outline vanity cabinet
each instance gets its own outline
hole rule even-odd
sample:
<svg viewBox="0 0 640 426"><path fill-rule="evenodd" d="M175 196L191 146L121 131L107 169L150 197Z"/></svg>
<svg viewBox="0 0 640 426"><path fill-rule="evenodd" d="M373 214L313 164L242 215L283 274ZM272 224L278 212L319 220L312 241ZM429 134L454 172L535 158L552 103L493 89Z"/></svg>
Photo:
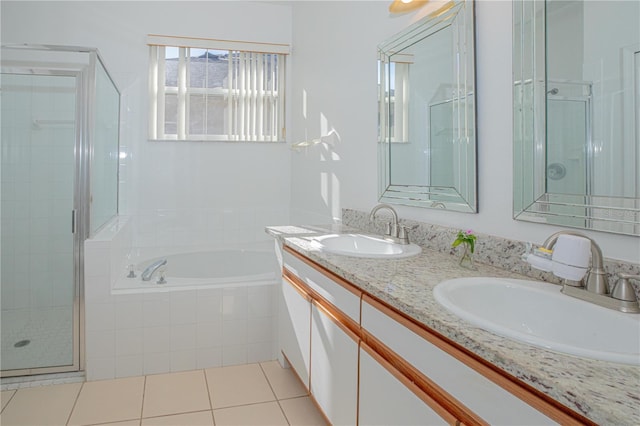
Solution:
<svg viewBox="0 0 640 426"><path fill-rule="evenodd" d="M358 349L359 337L339 323L329 310L325 309L323 305L314 301L312 308L311 335L311 384L310 393L332 425L357 425L358 390Z"/></svg>
<svg viewBox="0 0 640 426"><path fill-rule="evenodd" d="M361 292L348 285L338 277L330 277L294 255L285 251L284 255L282 307L280 311L281 349L284 355L297 373L330 423L338 425L357 425L358 387L358 356Z"/></svg>
<svg viewBox="0 0 640 426"><path fill-rule="evenodd" d="M558 424L551 419L484 376L469 366L432 343L445 344L441 339L412 324L404 318L371 297L365 296L362 303L362 328L363 340L369 341L395 363L406 364L405 370L419 383L428 390L466 424L479 423L510 425L541 425Z"/></svg>
<svg viewBox="0 0 640 426"><path fill-rule="evenodd" d="M284 253L280 338L282 351L291 364L330 423L338 425L406 424L501 425L589 424L588 420L571 411L519 380L478 357L450 340L372 296L286 246Z"/></svg>
<svg viewBox="0 0 640 426"><path fill-rule="evenodd" d="M283 277L282 281L280 299L279 330L280 348L287 360L296 372L307 390L309 390L311 332L310 328L311 316L311 299L308 293L291 279Z"/></svg>

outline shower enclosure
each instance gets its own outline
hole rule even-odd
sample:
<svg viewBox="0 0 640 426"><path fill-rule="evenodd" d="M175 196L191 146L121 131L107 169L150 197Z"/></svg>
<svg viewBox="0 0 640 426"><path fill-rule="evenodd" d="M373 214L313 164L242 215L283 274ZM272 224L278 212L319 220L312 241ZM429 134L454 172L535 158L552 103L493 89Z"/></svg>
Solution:
<svg viewBox="0 0 640 426"><path fill-rule="evenodd" d="M1 260L0 270L1 328L0 368L2 377L78 371L83 370L83 243L117 213L120 94L96 49L74 47L17 45L2 47L0 84L1 170L0 214Z"/></svg>
<svg viewBox="0 0 640 426"><path fill-rule="evenodd" d="M592 83L583 81L564 81L548 80L547 84L546 119L546 184L547 192L556 194L573 195L579 194L594 195L592 179L594 179L593 166L595 148L592 135ZM566 226L586 227L584 207L562 206L560 212L565 216L560 219ZM554 211L554 206L549 206L549 211Z"/></svg>

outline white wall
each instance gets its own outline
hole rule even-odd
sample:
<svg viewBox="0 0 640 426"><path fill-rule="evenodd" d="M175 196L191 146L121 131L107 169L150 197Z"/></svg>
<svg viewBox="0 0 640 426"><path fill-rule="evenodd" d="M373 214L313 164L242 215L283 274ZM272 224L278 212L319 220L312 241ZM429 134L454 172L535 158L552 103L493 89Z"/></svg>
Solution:
<svg viewBox="0 0 640 426"><path fill-rule="evenodd" d="M333 144L321 144L306 148L292 155L292 220L296 223L312 223L341 218L341 207L369 208L375 204L377 189L376 165L377 129L377 44L402 29L409 21L408 17L388 18L387 1L320 2L295 2L293 8L293 30L295 43L293 53L293 106L290 138L294 142L318 138L334 130L338 135Z"/></svg>
<svg viewBox="0 0 640 426"><path fill-rule="evenodd" d="M146 212L157 217L165 213L178 217L202 213L191 209L208 209L214 217L229 217L230 229L223 220L217 224L231 233L244 231L239 216L252 218L257 234L267 211L270 218L266 223L316 223L339 219L342 207L369 210L377 201L377 162L376 45L415 20L417 13L391 18L387 11L388 1L215 2L2 2L2 42L66 44L98 47L123 93L122 140L129 157L122 168L121 212ZM318 138L335 130L331 145L323 143L291 153L287 144L266 146L196 143L153 143L146 141L146 97L147 51L144 37L149 33L167 33L230 39L263 39L274 42L292 42L289 143ZM511 2L483 0L476 2L477 30L477 52L479 215L398 206L403 217L538 243L559 228L512 220ZM606 257L639 262L640 246L637 238L589 232L601 245ZM251 209L241 210L254 199Z"/></svg>
<svg viewBox="0 0 640 426"><path fill-rule="evenodd" d="M290 135L293 141L315 138L333 128L341 137L333 146L325 144L315 145L292 155L292 222L297 223L321 222L340 217L340 208L352 208L368 211L377 203L376 138L376 45L412 21L413 16L391 17L387 13L388 1L366 2L298 2L293 8L294 69L293 80L293 124ZM402 217L453 227L472 228L478 232L539 243L560 227L512 220L512 90L511 86L512 30L511 1L476 1L476 57L477 61L479 214L470 214L397 206ZM638 238L597 232L584 232L599 242L606 257L635 262L640 261L640 243Z"/></svg>
<svg viewBox="0 0 640 426"><path fill-rule="evenodd" d="M238 237L242 240L268 239L263 230L264 226L288 222L290 167L290 151L287 144L258 144L151 142L147 141L147 87L148 59L147 34L162 34L240 40L253 40L278 43L291 43L291 8L287 5L261 2L229 1L194 2L174 1L108 2L2 1L2 43L26 43L70 45L97 47L122 94L121 148L127 155L120 169L120 213L142 214L147 224L153 223L155 234L149 237L149 229L144 229L146 241L170 245L177 241L204 235L196 229L206 221L209 229L220 231L207 234L222 243ZM159 227L164 227L166 232L160 233Z"/></svg>

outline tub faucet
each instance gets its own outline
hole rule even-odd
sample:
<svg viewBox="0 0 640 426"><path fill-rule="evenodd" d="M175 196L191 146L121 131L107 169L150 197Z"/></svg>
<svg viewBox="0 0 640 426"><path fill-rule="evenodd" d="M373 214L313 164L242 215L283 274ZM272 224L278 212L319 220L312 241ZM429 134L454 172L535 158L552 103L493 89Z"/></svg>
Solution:
<svg viewBox="0 0 640 426"><path fill-rule="evenodd" d="M386 209L390 211L393 218L393 222L388 222L385 232L385 235L389 236L393 241L402 244L409 244L408 228L403 226L399 225L398 217L397 213L393 207L387 204L382 203L375 206L371 211L369 217L370 221L374 221L377 212L381 209Z"/></svg>
<svg viewBox="0 0 640 426"><path fill-rule="evenodd" d="M150 281L152 277L156 270L157 270L164 265L168 263L166 259L161 259L159 260L154 262L147 267L143 272L141 276L143 282L144 281Z"/></svg>

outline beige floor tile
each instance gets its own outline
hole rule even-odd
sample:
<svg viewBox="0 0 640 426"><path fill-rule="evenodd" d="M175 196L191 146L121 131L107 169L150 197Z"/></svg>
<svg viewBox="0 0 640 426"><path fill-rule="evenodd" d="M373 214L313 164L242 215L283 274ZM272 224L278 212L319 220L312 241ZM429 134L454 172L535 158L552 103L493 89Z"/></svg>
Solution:
<svg viewBox="0 0 640 426"><path fill-rule="evenodd" d="M5 425L36 425L40 426L49 425L62 425L66 424L82 385L82 383L67 384L27 388L19 389L15 394L0 416L0 424Z"/></svg>
<svg viewBox="0 0 640 426"><path fill-rule="evenodd" d="M207 411L202 411L198 412L174 415L149 418L142 419L142 426L175 426L179 425L198 426L214 426L213 415L211 410Z"/></svg>
<svg viewBox="0 0 640 426"><path fill-rule="evenodd" d="M282 412L277 402L267 402L269 403L254 404L214 410L215 426L271 426L288 425L287 421Z"/></svg>
<svg viewBox="0 0 640 426"><path fill-rule="evenodd" d="M277 361L266 362L260 364L261 366L278 400L279 399L285 399L307 395L307 391L291 368L286 369L281 367Z"/></svg>
<svg viewBox="0 0 640 426"><path fill-rule="evenodd" d="M0 395L1 407L0 411L4 409L7 404L16 391L14 390L8 390L6 391L2 391Z"/></svg>
<svg viewBox="0 0 640 426"><path fill-rule="evenodd" d="M146 380L143 410L143 418L207 410L211 409L207 387L203 370L190 371L175 373L152 375L147 376Z"/></svg>
<svg viewBox="0 0 640 426"><path fill-rule="evenodd" d="M247 365L243 365L209 369L205 370L210 393L212 407L215 409L240 405L258 403L272 401L276 399L259 364L251 364Z"/></svg>
<svg viewBox="0 0 640 426"><path fill-rule="evenodd" d="M120 422L108 423L102 423L98 426L140 426L140 419L135 419L137 420L132 420Z"/></svg>
<svg viewBox="0 0 640 426"><path fill-rule="evenodd" d="M326 421L315 405L309 397L288 399L279 401L279 402L290 425L295 426L323 426L327 425Z"/></svg>
<svg viewBox="0 0 640 426"><path fill-rule="evenodd" d="M141 415L145 377L133 377L112 380L96 381L84 383L69 423L71 425L81 425L139 419Z"/></svg>

